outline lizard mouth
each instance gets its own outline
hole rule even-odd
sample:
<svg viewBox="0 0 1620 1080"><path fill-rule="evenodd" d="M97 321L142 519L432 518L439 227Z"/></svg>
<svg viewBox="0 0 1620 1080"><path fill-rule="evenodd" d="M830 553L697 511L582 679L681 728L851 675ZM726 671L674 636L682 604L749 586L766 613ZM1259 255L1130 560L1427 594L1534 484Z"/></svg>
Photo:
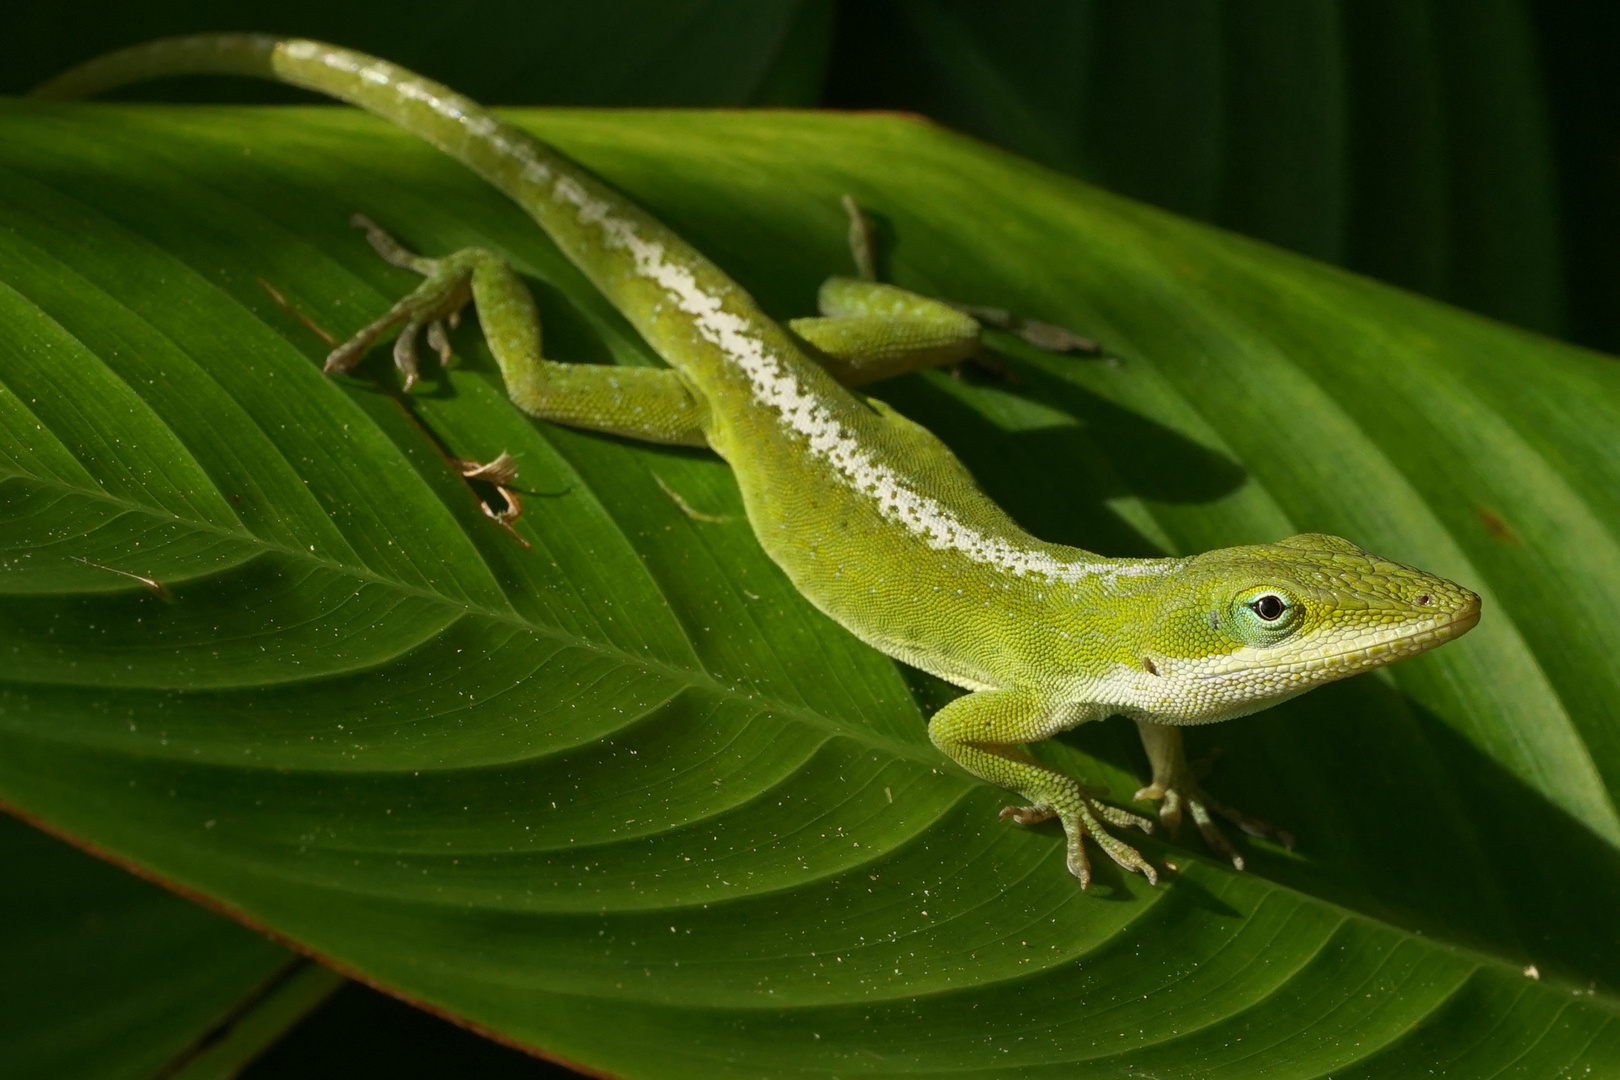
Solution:
<svg viewBox="0 0 1620 1080"><path fill-rule="evenodd" d="M1422 652L1457 638L1477 625L1480 615L1479 603L1476 596L1469 605L1459 611L1439 616L1409 629L1355 648L1351 648L1323 657L1325 661L1345 661L1364 656L1366 663L1357 666L1376 666Z"/></svg>

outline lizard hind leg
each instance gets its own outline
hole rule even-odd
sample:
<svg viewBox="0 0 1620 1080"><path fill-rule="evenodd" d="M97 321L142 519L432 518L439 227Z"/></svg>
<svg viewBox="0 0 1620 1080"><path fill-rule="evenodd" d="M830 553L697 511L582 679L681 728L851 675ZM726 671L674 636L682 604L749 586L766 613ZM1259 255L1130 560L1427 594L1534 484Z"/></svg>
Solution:
<svg viewBox="0 0 1620 1080"><path fill-rule="evenodd" d="M1031 345L1048 353L1081 353L1092 356L1102 353L1102 347L1088 337L1057 325L1017 316L1004 308L989 308L980 304L959 304L948 301L931 301L982 324L1018 335ZM876 282L878 278L878 257L876 253L876 230L851 193L841 198L845 214L849 215L849 253L855 262L855 277L862 282ZM956 363L956 359L933 359L932 363L912 363L903 371L913 371L946 363ZM977 346L978 335L974 334L974 341ZM871 376L866 382L876 381Z"/></svg>
<svg viewBox="0 0 1620 1080"><path fill-rule="evenodd" d="M472 297L472 279L478 264L495 256L478 249L468 249L439 260L414 255L363 214L355 214L350 223L365 230L372 246L388 263L423 274L425 282L329 354L323 367L327 374L351 370L380 336L396 325L403 324L392 351L396 365L405 377L404 389L409 392L420 376L416 342L425 327L429 342L444 362L449 356L449 343L443 324L445 319L454 319Z"/></svg>
<svg viewBox="0 0 1620 1080"><path fill-rule="evenodd" d="M845 194L841 200L849 219L849 245L858 276L853 278L836 276L826 280L818 291L818 316L789 320L787 327L811 347L814 357L845 386L854 388L911 371L957 364L976 355L981 347L979 323L953 306L877 280L876 247L872 225L852 195Z"/></svg>
<svg viewBox="0 0 1620 1080"><path fill-rule="evenodd" d="M558 363L543 356L540 318L530 291L518 273L494 252L470 247L438 259L414 255L366 217L356 214L351 223L365 230L372 247L389 263L425 276L422 284L329 355L324 369L329 373L349 371L382 334L402 323L393 356L410 389L417 379L417 341L423 332L442 361L449 360L450 346L444 324L454 325L469 300L476 309L489 350L500 369L510 399L529 415L554 422L655 442L706 447L707 406L678 371L656 367Z"/></svg>
<svg viewBox="0 0 1620 1080"><path fill-rule="evenodd" d="M812 347L817 360L846 387L854 388L909 372L935 367L956 367L965 361L975 362L1001 376L1006 372L983 348L981 325L1011 331L1028 343L1049 352L1099 352L1096 342L1056 326L1016 316L1006 310L937 300L877 280L876 244L871 222L853 197L846 194L841 201L849 219L849 245L858 276L828 278L818 293L819 316L789 320L788 328Z"/></svg>
<svg viewBox="0 0 1620 1080"><path fill-rule="evenodd" d="M859 279L835 277L824 282L817 298L821 316L789 320L788 329L815 348L819 362L845 386L857 387L911 371L957 364L974 356L980 349L979 323L946 304L891 285Z"/></svg>

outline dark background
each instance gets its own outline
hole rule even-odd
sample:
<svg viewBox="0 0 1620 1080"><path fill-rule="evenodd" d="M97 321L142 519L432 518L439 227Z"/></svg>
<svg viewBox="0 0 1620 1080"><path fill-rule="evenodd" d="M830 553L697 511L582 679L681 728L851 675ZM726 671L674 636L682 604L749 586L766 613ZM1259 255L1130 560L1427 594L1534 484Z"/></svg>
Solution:
<svg viewBox="0 0 1620 1080"><path fill-rule="evenodd" d="M930 0L600 0L590 4L488 0L331 3L327 0L183 0L135 5L78 0L10 14L0 47L0 92L19 93L62 68L106 50L170 33L247 28L323 38L392 58L491 104L834 106L915 111L1121 193L1273 242L1502 319L1610 352L1620 347L1620 6L1606 0ZM297 92L238 81L198 80L141 89L144 100L299 101Z"/></svg>
<svg viewBox="0 0 1620 1080"><path fill-rule="evenodd" d="M208 30L258 30L323 38L396 60L494 105L833 107L914 111L1100 185L1512 323L1611 353L1620 351L1620 4L1594 0L947 0L605 0L592 3L257 0L116 4L89 1L36 5L0 16L0 93L18 93L79 60L160 35ZM347 987L245 1073L248 1078L572 1076L356 986ZM150 85L124 96L148 100L288 102L315 99L273 86L210 79Z"/></svg>

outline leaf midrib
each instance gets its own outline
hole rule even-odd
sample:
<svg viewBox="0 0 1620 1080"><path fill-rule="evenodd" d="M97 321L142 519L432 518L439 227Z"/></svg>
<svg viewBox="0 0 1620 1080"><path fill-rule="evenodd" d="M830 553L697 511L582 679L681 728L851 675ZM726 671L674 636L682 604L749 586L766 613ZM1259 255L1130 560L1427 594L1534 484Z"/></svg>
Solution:
<svg viewBox="0 0 1620 1080"><path fill-rule="evenodd" d="M612 644L584 638L554 626L531 622L512 612L493 610L397 580L363 565L345 563L265 539L245 529L237 531L194 520L99 490L77 487L60 480L4 469L0 481L17 478L114 507L123 513L141 515L256 547L258 555L276 555L304 565L391 590L400 595L436 603L462 617L472 617L513 628L563 645L588 651L614 662L683 683L688 688L710 692L726 700L757 708L763 704L771 711L805 722L834 736L846 737L903 758L937 766L937 759L925 751L880 738L859 725L845 725L805 706L768 699L721 681L703 668L690 669L631 653ZM313 683L345 672L342 668L319 675L275 680L274 686ZM35 684L34 680L7 675L3 681L20 686ZM347 671L363 671L375 666L375 661Z"/></svg>

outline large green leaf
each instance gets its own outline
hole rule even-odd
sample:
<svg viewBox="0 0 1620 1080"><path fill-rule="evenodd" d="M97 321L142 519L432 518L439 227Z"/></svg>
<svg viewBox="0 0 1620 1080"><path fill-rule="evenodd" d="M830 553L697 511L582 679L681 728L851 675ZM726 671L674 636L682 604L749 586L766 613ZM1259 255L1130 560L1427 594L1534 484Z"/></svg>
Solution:
<svg viewBox="0 0 1620 1080"><path fill-rule="evenodd" d="M466 0L451 7L422 0L399 0L386 6L307 0L180 0L156 7L91 0L66 0L7 11L7 37L28 47L12 51L0 72L0 93L21 93L49 76L93 55L162 35L234 28L296 28L302 34L348 43L431 73L486 101L597 104L813 104L819 90L831 26L831 0L623 0L585 5L503 0ZM139 100L300 101L314 96L289 88L241 79L183 79L138 86L125 93ZM99 961L107 951L52 954L38 959L58 985L100 986L107 1000L144 995L139 979L162 983L167 976L149 967L128 969L131 982L120 982ZM12 988L34 1008L15 1017L22 1040L44 1039L36 1020L53 1013L54 1026L83 1023L69 1002L38 993L35 983L19 976ZM230 949L208 952L205 935L196 949L169 948L164 954L194 978L209 961L219 964L218 978L228 984L238 975ZM10 926L19 941L51 937L59 913L18 905ZM62 887L44 880L56 863L17 869L33 889L61 897ZM394 1023L369 1034L371 1038L409 1053L410 1033ZM137 1071L147 1062L137 1041L113 1037L108 1042ZM42 1059L41 1074L56 1077L71 1074L62 1058ZM341 1039L344 1052L354 1052L368 1040L350 1027ZM65 1046L66 1053L83 1056L96 1045L80 1038ZM307 1074L315 1050L284 1067ZM230 1009L235 991L252 991L251 981L217 1001L219 1009ZM78 900L94 910L106 899L93 893ZM369 1014L351 1012L341 1015L364 1024ZM0 1062L24 1059L0 1048ZM81 957L83 969L66 966Z"/></svg>
<svg viewBox="0 0 1620 1080"><path fill-rule="evenodd" d="M1321 528L1460 579L1487 596L1483 624L1455 646L1198 735L1226 746L1216 790L1299 833L1297 854L1251 843L1251 875L1151 841L1145 849L1181 869L1161 888L1109 871L1084 895L1064 870L1060 836L996 822L1003 796L956 773L926 743L923 707L942 691L856 643L797 597L752 541L726 468L705 454L642 447L529 422L507 405L470 327L457 340L467 365L404 401L378 384L321 377L322 342L263 288L332 333L350 333L410 285L343 225L360 208L429 252L477 242L506 252L534 279L554 356L646 362L646 350L514 208L417 143L350 112L10 106L0 141L0 399L7 512L0 520L0 798L269 927L377 983L547 1053L634 1076L929 1074L1263 1076L1487 1075L1511 1058L1526 1076L1617 1067L1617 931L1620 593L1620 374L1607 361L1137 206L906 120L779 115L522 113L524 120L649 204L784 315L807 309L818 277L844 266L838 194L851 190L887 217L896 279L931 292L1008 306L1098 334L1122 364L1017 354L1010 379L978 385L941 375L899 382L884 393L952 441L998 499L1042 535L1113 552L1182 551ZM488 520L444 459L505 451L517 457L530 508L513 539ZM1142 771L1131 731L1118 722L1080 731L1049 753L1081 775L1128 793Z"/></svg>

